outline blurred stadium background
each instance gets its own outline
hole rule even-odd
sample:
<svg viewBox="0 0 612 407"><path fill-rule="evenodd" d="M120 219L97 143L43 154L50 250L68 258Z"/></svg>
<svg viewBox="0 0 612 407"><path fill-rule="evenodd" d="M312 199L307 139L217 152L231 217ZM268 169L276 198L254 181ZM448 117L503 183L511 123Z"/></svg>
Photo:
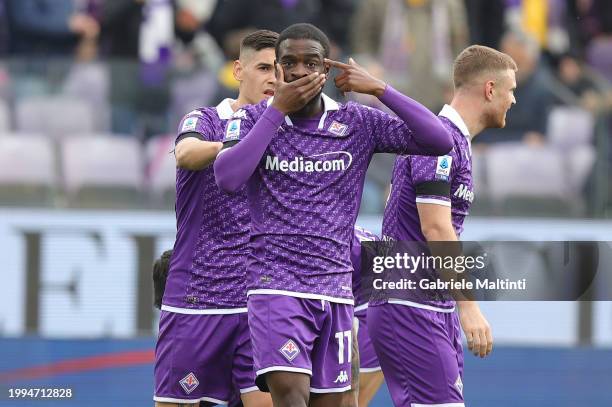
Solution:
<svg viewBox="0 0 612 407"><path fill-rule="evenodd" d="M605 0L19 0L0 0L0 248L2 264L0 295L0 405L24 407L41 403L8 398L8 388L33 387L73 388L73 400L46 400L47 406L152 406L152 364L158 314L152 309L151 266L155 257L172 246L175 230L173 133L181 115L198 106L211 105L238 92L230 70L241 36L255 28L282 29L293 22L306 21L317 24L333 39L333 58L345 60L350 56L436 112L451 97L450 74L452 58L466 45L477 42L509 52L519 64L517 105L509 112L507 129L487 132L473 142L476 200L463 239L474 240L612 240L611 210L612 2ZM496 350L487 361L466 355L465 397L469 406L612 406L612 302L498 302L482 304L496 339ZM369 169L359 223L378 232L394 157L377 156ZM392 405L384 388L371 405ZM612 297L612 280L598 288ZM376 100L358 98L361 102L376 106ZM342 100L331 86L325 91Z"/></svg>

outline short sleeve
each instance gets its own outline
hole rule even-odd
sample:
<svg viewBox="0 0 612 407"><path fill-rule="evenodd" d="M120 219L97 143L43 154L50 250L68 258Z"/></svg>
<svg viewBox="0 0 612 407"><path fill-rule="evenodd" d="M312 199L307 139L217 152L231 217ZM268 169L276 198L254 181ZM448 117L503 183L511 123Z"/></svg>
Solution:
<svg viewBox="0 0 612 407"><path fill-rule="evenodd" d="M211 133L213 129L208 118L201 110L194 110L183 117L179 123L177 135L175 142L175 144L186 137L193 136L205 141L214 141L215 137Z"/></svg>
<svg viewBox="0 0 612 407"><path fill-rule="evenodd" d="M416 203L427 203L451 206L451 201L450 194L452 178L455 172L454 166L456 159L453 148L448 155L438 156L410 156L409 159L411 171L410 173L411 181L415 188L416 198Z"/></svg>

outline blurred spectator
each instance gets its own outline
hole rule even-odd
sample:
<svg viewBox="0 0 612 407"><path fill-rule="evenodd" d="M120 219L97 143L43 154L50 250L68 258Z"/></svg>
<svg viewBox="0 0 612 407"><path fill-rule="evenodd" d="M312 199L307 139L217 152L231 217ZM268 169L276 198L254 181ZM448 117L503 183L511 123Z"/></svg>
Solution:
<svg viewBox="0 0 612 407"><path fill-rule="evenodd" d="M450 79L452 63L456 55L467 45L468 35L466 11L463 0L362 0L352 23L352 42L353 52L357 54L366 54L378 60L384 69L386 80L405 93L415 98L429 108L435 111L444 103L444 96L451 87Z"/></svg>
<svg viewBox="0 0 612 407"><path fill-rule="evenodd" d="M574 55L568 53L559 57L557 63L557 79L570 91L573 98L573 103L594 114L596 114L606 109L606 101L605 88L598 82L597 78L590 74L581 61ZM558 99L559 103L565 104L567 101Z"/></svg>
<svg viewBox="0 0 612 407"><path fill-rule="evenodd" d="M517 84L515 95L517 102L507 114L506 129L491 129L486 131L475 140L476 143L505 142L510 141L523 141L533 144L543 144L545 136L548 114L554 103L555 99L553 92L553 78L547 67L540 62L540 52L537 42L527 34L519 31L510 31L504 35L501 45L501 51L511 56L517 64L519 70L516 74Z"/></svg>
<svg viewBox="0 0 612 407"><path fill-rule="evenodd" d="M10 53L18 55L70 55L74 50L79 40L93 40L97 38L100 31L99 23L80 6L78 1L70 0L8 0L7 7L9 19L10 41Z"/></svg>
<svg viewBox="0 0 612 407"><path fill-rule="evenodd" d="M501 38L504 32L504 15L505 7L504 0L465 0L471 44L479 44L498 49Z"/></svg>
<svg viewBox="0 0 612 407"><path fill-rule="evenodd" d="M110 88L112 131L119 134L133 134L144 137L167 132L167 110L169 99L168 71L170 60L170 49L173 33L173 18L170 0L150 2L143 0L105 0L101 5L101 16L103 51L110 59Z"/></svg>
<svg viewBox="0 0 612 407"><path fill-rule="evenodd" d="M324 31L332 43L332 50L331 57L336 58L341 54L340 50L346 50L348 35L347 28L354 9L354 0L226 0L217 2L217 7L207 27L209 31L223 49L233 48L226 41L235 41L239 43L242 33L236 36L236 32L246 29L268 29L279 33L291 24L302 22L312 23ZM229 60L234 58L228 55Z"/></svg>

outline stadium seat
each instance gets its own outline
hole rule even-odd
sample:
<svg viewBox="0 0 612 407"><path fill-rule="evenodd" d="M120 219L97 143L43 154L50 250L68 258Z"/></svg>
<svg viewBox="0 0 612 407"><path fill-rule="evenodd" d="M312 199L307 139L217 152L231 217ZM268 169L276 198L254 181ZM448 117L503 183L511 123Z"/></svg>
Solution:
<svg viewBox="0 0 612 407"><path fill-rule="evenodd" d="M43 136L17 137L0 137L0 205L13 206L49 206L53 204L53 200L57 185L56 160L52 141Z"/></svg>
<svg viewBox="0 0 612 407"><path fill-rule="evenodd" d="M538 147L530 146L520 143L507 143L493 146L487 150L486 171L490 194L499 215L546 216L565 216L574 214L580 210L580 198L568 187L563 156L557 149L546 146Z"/></svg>
<svg viewBox="0 0 612 407"><path fill-rule="evenodd" d="M591 143L594 135L594 118L588 111L574 107L562 106L564 107L557 107L550 112L548 120L547 131L547 140L553 145L566 150L579 145L586 145Z"/></svg>
<svg viewBox="0 0 612 407"><path fill-rule="evenodd" d="M150 139L146 146L147 170L147 182L152 201L155 206L167 209L174 209L176 190L176 162L174 154L172 152L173 148L174 136L170 135L162 135Z"/></svg>
<svg viewBox="0 0 612 407"><path fill-rule="evenodd" d="M94 112L91 106L87 103L79 99L55 96L40 96L25 99L18 102L16 106L16 127L18 131L29 132L36 132L47 134L56 139L70 135L92 133L94 130Z"/></svg>
<svg viewBox="0 0 612 407"><path fill-rule="evenodd" d="M4 100L0 99L0 133L10 131L11 127L11 120L9 106Z"/></svg>
<svg viewBox="0 0 612 407"><path fill-rule="evenodd" d="M106 135L91 135L87 137L77 137L67 138L61 141L62 165L64 183L69 205L75 207L98 208L134 208L139 207L143 204L142 188L144 179L143 172L143 162L140 144L135 139Z"/></svg>
<svg viewBox="0 0 612 407"><path fill-rule="evenodd" d="M109 73L105 64L96 62L97 63L77 63L71 66L62 88L62 94L63 96L85 101L91 105L95 110L94 121L94 130L98 132L103 132L110 131L110 124L109 87Z"/></svg>
<svg viewBox="0 0 612 407"><path fill-rule="evenodd" d="M470 207L470 214L477 215L491 215L493 211L493 207L488 187L486 169L486 162L487 158L485 152L476 148L472 150L472 171L474 186L474 191L475 197L473 202Z"/></svg>

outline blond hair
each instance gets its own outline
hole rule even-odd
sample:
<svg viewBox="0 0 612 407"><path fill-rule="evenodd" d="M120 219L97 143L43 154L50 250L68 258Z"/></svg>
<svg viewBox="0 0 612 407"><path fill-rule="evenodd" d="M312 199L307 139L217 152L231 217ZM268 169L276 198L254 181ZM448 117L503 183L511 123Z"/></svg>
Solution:
<svg viewBox="0 0 612 407"><path fill-rule="evenodd" d="M461 52L454 62L453 71L453 79L455 88L457 89L468 84L478 76L485 72L497 72L510 69L516 71L518 69L514 60L508 55L489 47L478 45L472 45Z"/></svg>

